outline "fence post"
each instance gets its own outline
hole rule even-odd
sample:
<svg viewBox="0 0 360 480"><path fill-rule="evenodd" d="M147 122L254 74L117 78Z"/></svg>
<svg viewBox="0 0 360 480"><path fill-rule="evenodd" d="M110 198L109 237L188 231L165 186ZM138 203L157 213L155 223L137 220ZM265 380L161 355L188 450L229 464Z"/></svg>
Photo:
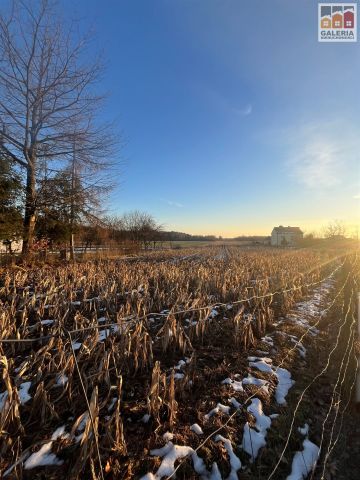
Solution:
<svg viewBox="0 0 360 480"><path fill-rule="evenodd" d="M356 390L355 399L356 403L360 403L360 370L359 366L360 362L360 356L359 354L357 361L358 359L357 367L357 371ZM360 340L360 293L358 293L357 315L358 317L358 340Z"/></svg>

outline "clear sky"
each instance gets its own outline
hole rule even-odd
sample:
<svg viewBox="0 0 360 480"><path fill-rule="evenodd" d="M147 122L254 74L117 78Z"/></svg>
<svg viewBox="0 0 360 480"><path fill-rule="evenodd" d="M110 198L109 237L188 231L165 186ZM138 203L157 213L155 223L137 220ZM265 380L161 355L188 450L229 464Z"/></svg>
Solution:
<svg viewBox="0 0 360 480"><path fill-rule="evenodd" d="M121 154L123 164L118 186L110 198L110 211L117 213L137 209L149 212L168 229L197 233L209 233L227 236L246 234L269 234L274 225L297 225L308 231L317 230L330 219L342 219L350 225L359 224L360 174L360 43L317 43L317 2L313 0L290 1L286 0L64 0L60 3L66 13L80 17L84 25L94 27L97 34L96 46L104 50L107 66L103 88L111 93L105 115L117 120L126 138L126 145Z"/></svg>

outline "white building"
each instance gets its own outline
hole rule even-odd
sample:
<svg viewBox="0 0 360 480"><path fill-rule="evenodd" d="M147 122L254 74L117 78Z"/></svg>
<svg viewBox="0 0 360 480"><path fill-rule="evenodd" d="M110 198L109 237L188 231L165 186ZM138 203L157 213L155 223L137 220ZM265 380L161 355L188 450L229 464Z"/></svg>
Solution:
<svg viewBox="0 0 360 480"><path fill-rule="evenodd" d="M22 239L18 240L15 240L11 242L11 252L14 253L20 253L22 249L22 245L23 241ZM10 247L8 242L4 240L0 240L0 253L10 253Z"/></svg>
<svg viewBox="0 0 360 480"><path fill-rule="evenodd" d="M288 226L286 227L282 226L274 227L271 234L271 245L280 247L281 246L296 246L303 237L303 233L299 227L294 227Z"/></svg>

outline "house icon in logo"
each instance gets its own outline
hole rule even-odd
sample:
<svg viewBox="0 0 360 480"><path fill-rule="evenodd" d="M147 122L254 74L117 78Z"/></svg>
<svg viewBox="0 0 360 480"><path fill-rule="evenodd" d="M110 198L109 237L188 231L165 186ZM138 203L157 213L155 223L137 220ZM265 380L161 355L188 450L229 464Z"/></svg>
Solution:
<svg viewBox="0 0 360 480"><path fill-rule="evenodd" d="M354 7L350 6L345 6L344 15L343 14L344 20L344 28L354 28Z"/></svg>
<svg viewBox="0 0 360 480"><path fill-rule="evenodd" d="M321 28L324 29L331 28L331 16L325 16L321 18Z"/></svg>
<svg viewBox="0 0 360 480"><path fill-rule="evenodd" d="M343 17L342 8L341 10L337 10L333 11L332 18L332 28L334 29L338 29L343 28ZM338 7L336 8L340 8L342 7Z"/></svg>
<svg viewBox="0 0 360 480"><path fill-rule="evenodd" d="M321 6L321 18L320 23L321 29L327 29L331 28L332 22L331 10L331 6L329 6L325 5L327 6Z"/></svg>

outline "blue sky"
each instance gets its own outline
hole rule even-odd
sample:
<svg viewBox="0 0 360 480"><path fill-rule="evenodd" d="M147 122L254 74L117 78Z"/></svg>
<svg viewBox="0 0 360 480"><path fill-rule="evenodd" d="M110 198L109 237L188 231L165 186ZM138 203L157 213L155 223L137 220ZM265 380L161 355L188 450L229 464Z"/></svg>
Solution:
<svg viewBox="0 0 360 480"><path fill-rule="evenodd" d="M94 27L97 35L95 48L103 48L107 65L103 87L110 94L104 115L117 121L126 138L126 145L120 156L123 163L118 187L111 195L109 205L111 212L120 214L133 209L145 210L154 215L166 228L194 233L210 233L227 236L255 233L266 234L277 224L298 225L307 231L317 230L330 219L342 219L351 226L359 223L360 105L359 94L360 60L359 43L317 43L317 2L310 0L292 2L285 0L141 0L64 0L60 3L67 15L80 17L84 26Z"/></svg>

